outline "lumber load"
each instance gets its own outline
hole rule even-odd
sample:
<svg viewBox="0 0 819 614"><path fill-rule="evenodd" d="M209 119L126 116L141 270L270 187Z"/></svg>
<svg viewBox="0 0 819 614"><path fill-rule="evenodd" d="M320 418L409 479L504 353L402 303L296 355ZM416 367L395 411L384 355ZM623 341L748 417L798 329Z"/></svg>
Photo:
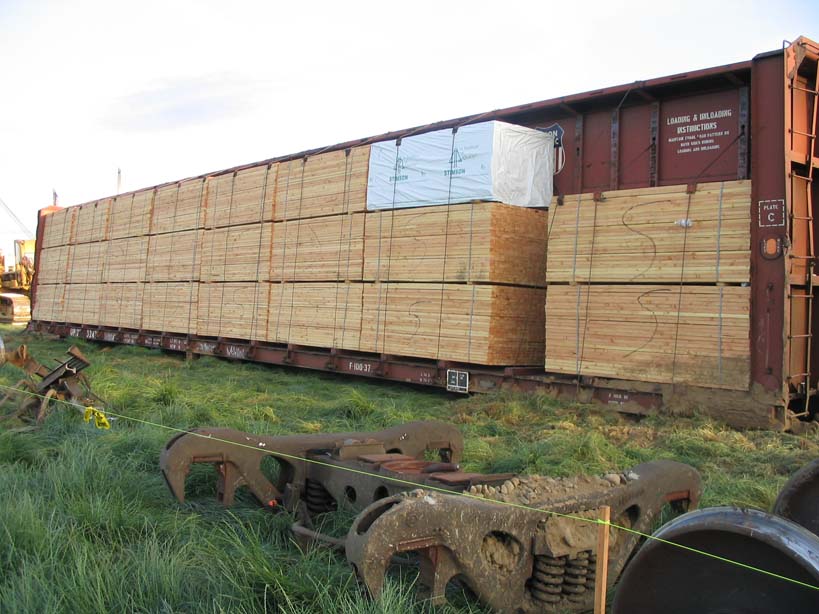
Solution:
<svg viewBox="0 0 819 614"><path fill-rule="evenodd" d="M748 390L750 369L749 315L750 307L750 287L733 286L613 285L577 285L552 285L548 287L546 307L546 371L559 373L664 383L684 383L716 388Z"/></svg>
<svg viewBox="0 0 819 614"><path fill-rule="evenodd" d="M48 214L45 218L45 226L43 234L43 248L47 248L68 245L72 243L74 239L75 226L78 207L69 207L71 208L60 209Z"/></svg>
<svg viewBox="0 0 819 614"><path fill-rule="evenodd" d="M278 164L266 164L248 168L234 172L208 177L206 185L206 206L208 213L208 227L219 227L272 221Z"/></svg>
<svg viewBox="0 0 819 614"><path fill-rule="evenodd" d="M364 285L361 349L379 353L493 365L534 365L542 363L544 331L544 289L508 286L417 283L377 283Z"/></svg>
<svg viewBox="0 0 819 614"><path fill-rule="evenodd" d="M45 248L40 251L39 259L37 267L38 284L62 284L67 282L69 269L71 265L70 258L72 247L67 245L57 246L58 247Z"/></svg>
<svg viewBox="0 0 819 614"><path fill-rule="evenodd" d="M98 325L100 320L101 301L102 295L101 289L104 285L97 283L73 283L65 286L64 299L64 321L73 323Z"/></svg>
<svg viewBox="0 0 819 614"><path fill-rule="evenodd" d="M93 284L102 282L105 265L107 242L96 242L92 243L79 243L70 247L68 258L70 263L67 273L66 283L71 284Z"/></svg>
<svg viewBox="0 0 819 614"><path fill-rule="evenodd" d="M392 210L367 213L365 235L364 280L428 282L474 282L499 283L541 287L545 285L546 257L546 212L487 202L469 204Z"/></svg>
<svg viewBox="0 0 819 614"><path fill-rule="evenodd" d="M103 281L110 282L140 282L145 280L147 263L149 238L145 236L132 237L108 241L104 265Z"/></svg>
<svg viewBox="0 0 819 614"><path fill-rule="evenodd" d="M100 302L100 311L98 324L102 326L133 329L141 329L142 303L142 294L144 283L127 283L105 284L101 287Z"/></svg>
<svg viewBox="0 0 819 614"><path fill-rule="evenodd" d="M267 278L270 266L270 259L272 223L225 227L205 230L202 236L201 261L201 280L211 282L256 281Z"/></svg>
<svg viewBox="0 0 819 614"><path fill-rule="evenodd" d="M154 198L150 230L152 234L176 232L201 228L206 225L206 209L202 206L205 184L205 178L195 178L157 188Z"/></svg>
<svg viewBox="0 0 819 614"><path fill-rule="evenodd" d="M259 340L265 338L268 320L268 307L270 283L248 283L202 283L199 287L199 298L197 309L196 333L203 336Z"/></svg>
<svg viewBox="0 0 819 614"><path fill-rule="evenodd" d="M36 300L33 305L33 319L42 321L59 322L65 321L64 312L64 298L65 290L67 286L63 284L53 284L37 283Z"/></svg>
<svg viewBox="0 0 819 614"><path fill-rule="evenodd" d="M272 254L270 260L270 281L328 281L361 280L364 245L365 213L352 214L279 222L274 225Z"/></svg>
<svg viewBox="0 0 819 614"><path fill-rule="evenodd" d="M729 182L699 184L691 195L684 186L671 186L604 192L597 202L592 194L564 196L562 205L552 201L548 233L548 282L701 283L742 283L750 280L751 181L733 181Z"/></svg>
<svg viewBox="0 0 819 614"><path fill-rule="evenodd" d="M199 282L185 281L181 282L149 283L143 284L143 293L141 317L142 328L147 330L188 334L196 334L197 322L197 309L199 289Z"/></svg>
<svg viewBox="0 0 819 614"><path fill-rule="evenodd" d="M77 209L77 217L75 234L72 243L76 244L100 241L104 240L108 238L108 227L112 201L111 197L101 200L80 205Z"/></svg>
<svg viewBox="0 0 819 614"><path fill-rule="evenodd" d="M270 285L269 312L266 337L266 341L318 347L361 350L362 300L363 283L275 283Z"/></svg>
<svg viewBox="0 0 819 614"><path fill-rule="evenodd" d="M109 233L111 239L119 239L131 237L136 237L148 234L150 228L150 224L154 194L154 189L148 189L115 197L111 209L111 217Z"/></svg>
<svg viewBox="0 0 819 614"><path fill-rule="evenodd" d="M330 152L284 162L279 164L276 188L274 219L278 221L337 214L364 210L366 206L368 169L370 152L369 145L346 150Z"/></svg>
<svg viewBox="0 0 819 614"><path fill-rule="evenodd" d="M202 230L197 230L149 236L146 272L146 281L181 281L198 280L200 275Z"/></svg>

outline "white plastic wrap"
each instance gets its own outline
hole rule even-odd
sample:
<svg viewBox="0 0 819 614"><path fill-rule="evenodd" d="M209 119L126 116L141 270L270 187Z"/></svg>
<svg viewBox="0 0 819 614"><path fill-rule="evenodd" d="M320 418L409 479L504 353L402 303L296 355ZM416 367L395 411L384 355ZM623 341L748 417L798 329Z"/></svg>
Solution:
<svg viewBox="0 0 819 614"><path fill-rule="evenodd" d="M449 129L404 138L398 146L394 140L371 145L367 198L367 210L376 210L462 203L477 200L496 201L524 207L547 207L552 199L554 164L554 135L503 122L493 121L459 127L456 133Z"/></svg>

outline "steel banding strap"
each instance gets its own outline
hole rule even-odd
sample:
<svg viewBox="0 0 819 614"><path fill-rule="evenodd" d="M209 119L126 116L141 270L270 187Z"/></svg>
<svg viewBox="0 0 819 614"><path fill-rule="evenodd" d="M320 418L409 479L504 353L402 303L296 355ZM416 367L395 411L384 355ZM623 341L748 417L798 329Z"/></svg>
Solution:
<svg viewBox="0 0 819 614"><path fill-rule="evenodd" d="M444 243L441 286L439 310L438 330L436 351L434 358L440 361L440 352L441 338L443 323L443 310L446 285L448 246L449 224L451 205L451 195L455 156L455 141L458 128L457 126L452 129L452 134L450 156L450 169L448 181L448 188L445 223L444 234Z"/></svg>
<svg viewBox="0 0 819 614"><path fill-rule="evenodd" d="M233 202L235 194L237 171L234 171L231 176L231 184L228 207L228 225L221 230L224 232L224 246L223 263L221 281L219 284L220 293L218 327L217 330L217 337L222 337L222 320L224 305L224 300L226 277L226 270L228 254L229 237L231 228L232 212ZM208 305L208 321L210 318L210 305Z"/></svg>
<svg viewBox="0 0 819 614"><path fill-rule="evenodd" d="M683 297L685 268L687 252L687 239L689 223L688 222L690 214L693 193L689 191L687 200L686 211L684 218L683 229L684 229L681 264L676 317L673 348L671 381L672 387L676 382L676 366L678 346L679 332Z"/></svg>
<svg viewBox="0 0 819 614"><path fill-rule="evenodd" d="M179 195L181 182L177 182L176 187L176 194L173 209L170 252L168 254L167 270L168 270L167 279L163 286L164 294L161 328L163 331L167 326L167 309L169 298L169 292L171 263L172 255L175 253L174 246L176 236L175 227Z"/></svg>
<svg viewBox="0 0 819 614"><path fill-rule="evenodd" d="M198 197L199 204L197 208L195 226L193 230L194 241L191 276L189 290L189 307L187 335L196 334L197 331L191 331L191 324L193 305L193 298L194 288L197 288L197 311L199 302L199 282L196 278L196 270L197 256L202 257L198 250L200 241L204 239L204 230L200 228L200 222L203 205L204 190L206 179L203 178L200 186L199 199ZM200 273L199 277L201 278L201 262L200 265ZM220 328L221 326L221 316L220 318ZM201 233L201 239L198 235Z"/></svg>
<svg viewBox="0 0 819 614"><path fill-rule="evenodd" d="M342 218L339 242L339 247L336 278L336 307L334 313L334 323L333 338L334 346L344 350L346 338L346 327L349 303L350 281L349 273L351 260L353 229L352 216L349 211L351 186L354 166L352 162L353 150L349 147L345 152L345 176L342 213L349 220L346 262L346 267L344 277L345 294L342 320L341 343L336 344L336 334L338 311L338 295L341 273L341 247L343 240L344 218ZM363 249L363 237L362 239L362 251Z"/></svg>
<svg viewBox="0 0 819 614"><path fill-rule="evenodd" d="M467 277L467 284L471 286L471 297L470 304L469 323L467 339L467 362L471 362L472 333L476 298L476 285L472 281L472 254L474 231L474 201L471 202L470 209L470 218L469 227ZM491 233L492 215L492 211L489 211L490 221L489 225Z"/></svg>
<svg viewBox="0 0 819 614"><path fill-rule="evenodd" d="M266 282L260 278L260 273L262 250L264 239L265 208L267 197L267 191L270 173L273 163L269 163L266 168L263 181L264 181L261 192L259 212L259 237L256 262L256 270L253 283L254 291L254 298L253 309L250 332L250 341L257 341L257 325L259 305L259 291L261 286ZM272 221L271 223L271 243L272 241Z"/></svg>
<svg viewBox="0 0 819 614"><path fill-rule="evenodd" d="M284 209L282 221L274 224L272 231L271 240L276 236L276 225L281 225L284 231L283 235L281 264L279 273L280 277L279 281L280 293L278 304L275 334L273 339L277 342L281 342L279 334L280 326L281 314L283 310L284 294L284 271L287 248L287 242L289 191L291 172L292 166L295 161L292 160L287 162L287 176L285 190Z"/></svg>
<svg viewBox="0 0 819 614"><path fill-rule="evenodd" d="M381 282L381 257L383 238L382 232L384 211L378 211L379 221L379 236L377 262L375 280L378 288L377 297L376 322L376 332L374 340L375 351L378 352L379 338L381 331L381 306L382 286L387 282L387 288L385 292L384 327L384 340L381 345L382 349L381 353L386 353L383 351L386 346L386 336L388 308L388 286L390 271L389 265L391 258L393 228L397 190L397 181L393 181L393 196L390 211L391 219L389 241L389 253L387 256L387 267L386 282ZM394 166L394 174L397 178L400 153L401 139L396 139L396 154Z"/></svg>
<svg viewBox="0 0 819 614"><path fill-rule="evenodd" d="M593 287L592 282L594 250L595 246L598 203L597 199L593 197L593 209L592 232L589 256L589 262L586 288L587 288L584 323L583 333L579 351L576 386L579 392L580 381L582 370L582 365L586 339L590 317L590 303Z"/></svg>
<svg viewBox="0 0 819 614"><path fill-rule="evenodd" d="M721 237L722 216L724 189L724 182L720 182L720 187L718 211L717 231L716 244L716 272L715 279L718 284L720 280ZM718 374L719 382L722 383L723 377L723 359L722 352L723 342L722 338L723 332L723 318L724 288L720 286L718 329Z"/></svg>
<svg viewBox="0 0 819 614"><path fill-rule="evenodd" d="M296 281L298 266L298 256L300 244L300 231L302 220L302 209L304 197L304 183L308 158L302 158L301 174L299 192L299 201L297 213L296 239L295 244L292 281L293 281L290 294L290 305L287 342L290 345L292 337L292 324L295 301L296 290L298 286Z"/></svg>
<svg viewBox="0 0 819 614"><path fill-rule="evenodd" d="M142 278L142 299L140 302L140 313L139 328L144 329L145 309L145 288L153 284L148 279L149 262L151 261L150 254L151 241L153 237L151 233L153 225L153 214L158 188L153 188L151 196L151 203L149 208L148 231L146 249L147 255L146 255Z"/></svg>

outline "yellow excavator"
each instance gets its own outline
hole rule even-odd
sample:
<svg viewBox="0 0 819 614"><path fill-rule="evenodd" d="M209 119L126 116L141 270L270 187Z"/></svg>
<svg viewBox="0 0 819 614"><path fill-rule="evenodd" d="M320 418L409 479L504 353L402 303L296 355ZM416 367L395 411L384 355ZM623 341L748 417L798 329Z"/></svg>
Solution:
<svg viewBox="0 0 819 614"><path fill-rule="evenodd" d="M0 323L25 324L31 320L30 290L34 272L34 262L35 240L15 240L14 245L14 261L7 269L4 257L0 255L0 306Z"/></svg>
<svg viewBox="0 0 819 614"><path fill-rule="evenodd" d="M35 239L14 240L13 262L6 262L4 255L0 251L0 323L10 323L23 326L31 320L31 307L30 296L32 281L35 269ZM22 223L6 204L0 198L0 205L28 236L34 236Z"/></svg>

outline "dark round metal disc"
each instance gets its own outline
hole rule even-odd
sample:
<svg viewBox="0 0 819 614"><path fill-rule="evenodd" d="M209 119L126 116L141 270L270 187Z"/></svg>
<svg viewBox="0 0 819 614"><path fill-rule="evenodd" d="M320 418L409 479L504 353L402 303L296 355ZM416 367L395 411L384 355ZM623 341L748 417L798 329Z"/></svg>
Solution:
<svg viewBox="0 0 819 614"><path fill-rule="evenodd" d="M655 540L648 540L627 566L616 589L612 614L787 614L819 612L819 591ZM760 511L725 507L700 510L683 515L660 528L653 536L819 587L819 538L796 524Z"/></svg>
<svg viewBox="0 0 819 614"><path fill-rule="evenodd" d="M813 533L819 536L819 460L815 460L803 467L792 476L780 492L774 506L773 513L801 525Z"/></svg>

